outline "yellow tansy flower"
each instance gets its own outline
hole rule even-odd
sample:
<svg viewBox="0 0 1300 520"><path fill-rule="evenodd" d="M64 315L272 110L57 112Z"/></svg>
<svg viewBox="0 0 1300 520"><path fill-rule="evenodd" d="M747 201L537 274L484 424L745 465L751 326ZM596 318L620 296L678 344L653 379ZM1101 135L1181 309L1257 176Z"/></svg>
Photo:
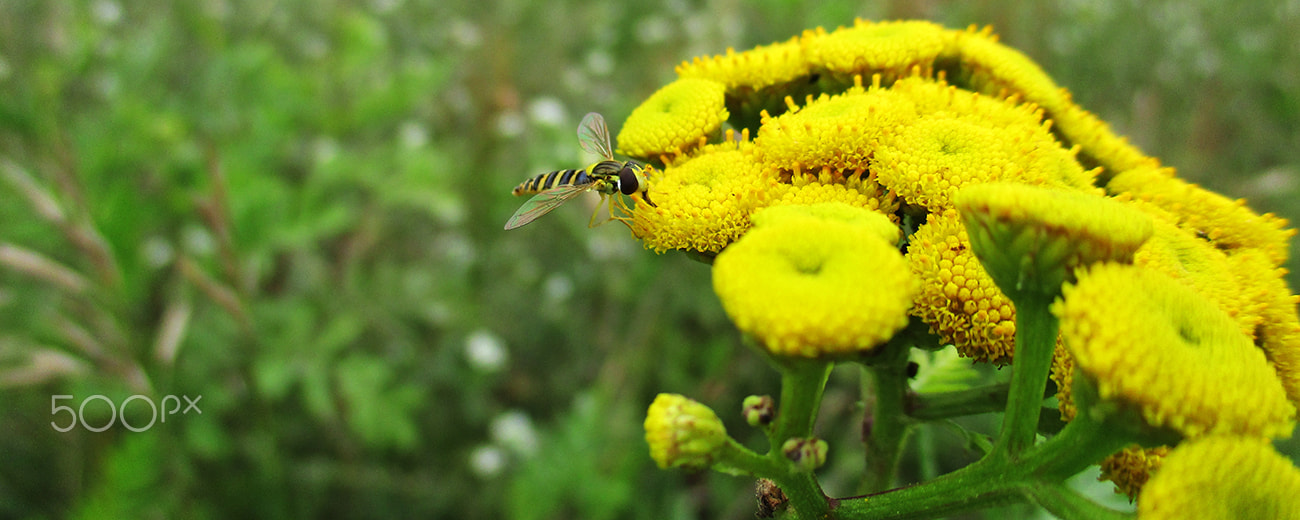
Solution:
<svg viewBox="0 0 1300 520"><path fill-rule="evenodd" d="M906 257L912 271L921 280L921 289L911 312L930 325L931 329L945 341L952 343L963 356L1000 365L1011 362L1015 335L1015 314L1013 304L998 288L970 249L969 238L954 209L932 214L910 239Z"/></svg>
<svg viewBox="0 0 1300 520"><path fill-rule="evenodd" d="M851 224L865 226L890 243L896 243L901 237L901 229L890 217L877 211L863 211L864 207L859 205L837 201L826 201L817 202L811 201L787 204L785 199L778 203L755 213L751 219L754 226L762 226L797 219L843 221ZM843 190L843 186L833 185L813 185L809 187L826 188L833 190Z"/></svg>
<svg viewBox="0 0 1300 520"><path fill-rule="evenodd" d="M1107 480L1113 482L1116 487L1115 492L1128 495L1131 499L1137 496L1152 474L1159 470L1169 449L1166 445L1153 448L1143 448L1137 445L1133 445L1110 456L1101 462L1101 475L1098 480Z"/></svg>
<svg viewBox="0 0 1300 520"><path fill-rule="evenodd" d="M696 78L683 78L670 83L654 93L629 116L617 138L620 152L631 157L646 160L663 155L676 155L688 151L699 144L701 140L719 134L723 122L727 120L728 114L725 104L725 86L721 82Z"/></svg>
<svg viewBox="0 0 1300 520"><path fill-rule="evenodd" d="M915 118L915 109L906 98L878 89L865 90L857 86L842 94L809 99L803 107L794 107L791 111L776 117L763 117L755 143L760 159L772 168L789 171L800 170L815 170L824 166L837 170L867 170L870 158L884 131Z"/></svg>
<svg viewBox="0 0 1300 520"><path fill-rule="evenodd" d="M716 459L717 451L729 440L724 425L710 408L683 395L660 393L649 407L644 425L651 455L660 468L681 467L692 469L701 469L710 467Z"/></svg>
<svg viewBox="0 0 1300 520"><path fill-rule="evenodd" d="M1053 311L1060 319L1060 332L1075 359L1076 376L1085 375L1095 384L1101 399L1131 406L1152 426L1171 429L1189 437L1219 433L1281 437L1289 436L1294 425L1296 409L1288 402L1281 384L1263 354L1222 310L1189 288L1160 273L1138 267L1109 263L1096 265L1079 276L1078 284L1066 287L1063 299L1053 305Z"/></svg>
<svg viewBox="0 0 1300 520"><path fill-rule="evenodd" d="M1062 159L1069 160L1068 151L1064 150L1044 131L1040 133L1036 124L1020 128L1010 127L996 128L980 117L943 111L924 116L909 124L900 126L881 139L882 144L875 154L873 169L882 185L897 193L904 203L921 206L932 212L952 208L957 191L965 185L999 181L1015 181L1032 184L1066 186L1062 181Z"/></svg>
<svg viewBox="0 0 1300 520"><path fill-rule="evenodd" d="M1159 271L1183 283L1212 301L1236 321L1244 334L1253 337L1259 318L1258 312L1251 312L1251 303L1247 299L1232 269L1228 256L1207 242L1192 235L1165 218L1155 218L1153 236L1134 254L1133 264ZM1168 215L1152 207L1145 210L1161 215Z"/></svg>
<svg viewBox="0 0 1300 520"><path fill-rule="evenodd" d="M1181 444L1167 455L1160 469L1144 487L1138 500L1137 517L1141 520L1230 520L1253 519L1300 520L1300 469L1278 452L1265 439L1212 436Z"/></svg>
<svg viewBox="0 0 1300 520"><path fill-rule="evenodd" d="M696 156L668 166L661 174L652 178L648 197L657 204L653 206L639 201L631 222L633 234L642 240L645 246L660 252L672 249L681 249L714 254L742 235L749 227L749 215L758 208L768 205L771 199L782 192L775 179L762 173L762 168L753 160L751 144L742 143L738 145L709 145Z"/></svg>
<svg viewBox="0 0 1300 520"><path fill-rule="evenodd" d="M887 192L869 176L859 171L853 171L845 173L823 168L816 177L795 171L791 176L790 182L774 205L804 205L825 202L836 201L890 215L892 220L897 218L892 215L898 210L897 199L891 192Z"/></svg>
<svg viewBox="0 0 1300 520"><path fill-rule="evenodd" d="M1258 315L1255 343L1262 349L1277 373L1292 403L1300 407L1300 318L1297 314L1297 305L1300 301L1300 297L1292 293L1285 278L1286 269L1273 267L1267 254L1257 250L1245 250L1230 257L1229 262L1240 283L1245 299L1257 305L1250 310Z"/></svg>
<svg viewBox="0 0 1300 520"><path fill-rule="evenodd" d="M809 218L776 218L752 230L717 256L713 269L713 284L725 310L740 330L754 337L774 355L812 357L843 355L872 350L908 324L907 312L918 286L894 244L880 237L874 227L837 218L813 218L817 213L809 211ZM762 211L755 216L762 222Z"/></svg>
<svg viewBox="0 0 1300 520"><path fill-rule="evenodd" d="M1074 365L1073 358L1068 349L1063 344L1058 334L1057 346L1054 350L1049 378L1055 383L1057 390L1055 396L1058 401L1058 409L1063 420L1067 422L1073 420L1078 413L1073 398L1073 387Z"/></svg>
<svg viewBox="0 0 1300 520"><path fill-rule="evenodd" d="M1096 116L1073 103L1069 103L1066 107L1054 111L1050 115L1054 122L1054 128L1065 139L1079 147L1080 160L1089 164L1101 167L1106 175L1138 168L1159 168L1159 161L1144 154L1124 137L1118 135L1103 121Z"/></svg>
<svg viewBox="0 0 1300 520"><path fill-rule="evenodd" d="M857 19L852 27L842 27L828 34L821 28L804 34L803 40L806 55L814 66L846 78L856 75L869 76L874 73L883 73L888 79L909 74L915 66L928 71L940 55L951 51L955 33L928 21L900 21L874 22Z"/></svg>
<svg viewBox="0 0 1300 520"><path fill-rule="evenodd" d="M722 83L730 95L744 97L747 93L775 86L782 86L796 80L806 81L805 77L810 74L810 65L804 56L799 36L783 42L758 46L740 53L729 47L725 54L704 58L698 57L690 62L684 62L675 68L680 78L700 78Z"/></svg>
<svg viewBox="0 0 1300 520"><path fill-rule="evenodd" d="M1243 248L1258 248L1268 253L1276 266L1284 264L1288 256L1289 240L1296 230L1286 228L1287 221L1272 214L1257 214L1247 207L1244 200L1234 200L1174 177L1172 169L1139 168L1121 173L1110 180L1106 187L1109 193L1126 193L1137 199L1147 201L1177 216L1180 227L1209 240L1218 248L1230 252Z"/></svg>
<svg viewBox="0 0 1300 520"><path fill-rule="evenodd" d="M958 88L943 81L920 77L903 78L894 83L889 90L909 98L922 116L940 113L955 114L980 126L998 130L1006 140L1022 143L1021 148L1032 148L1036 159L1033 163L1032 177L1044 179L1045 183L1083 189L1093 189L1097 170L1084 170L1076 156L1077 150L1062 147L1050 130L1051 124L1045 121L1043 111L1032 103L1019 103L1019 97L1001 99Z"/></svg>
<svg viewBox="0 0 1300 520"><path fill-rule="evenodd" d="M960 55L959 70L954 79L957 83L986 94L1017 96L1023 100L1041 106L1055 123L1056 130L1070 143L1080 145L1082 156L1111 172L1121 171L1158 162L1146 156L1124 138L1114 134L1107 124L1074 103L1068 90L1060 87L1032 60L1017 50L999 43L989 27L978 31L972 28L956 37L956 46Z"/></svg>
<svg viewBox="0 0 1300 520"><path fill-rule="evenodd" d="M1055 113L1071 104L1068 92L1058 86L1033 60L1014 48L1001 44L989 28L977 31L972 28L956 34L955 43L959 57L960 72L955 80L960 84L969 86L974 90L992 95L1018 95L1023 99L1041 106L1050 113Z"/></svg>
<svg viewBox="0 0 1300 520"><path fill-rule="evenodd" d="M1133 254L1152 234L1152 217L1119 202L1099 195L1077 191L1037 187L1014 183L991 183L965 187L958 195L957 205L971 239L974 251L985 268L1006 294L1027 290L1047 294L1056 293L1074 268L1102 261L1129 261Z"/></svg>

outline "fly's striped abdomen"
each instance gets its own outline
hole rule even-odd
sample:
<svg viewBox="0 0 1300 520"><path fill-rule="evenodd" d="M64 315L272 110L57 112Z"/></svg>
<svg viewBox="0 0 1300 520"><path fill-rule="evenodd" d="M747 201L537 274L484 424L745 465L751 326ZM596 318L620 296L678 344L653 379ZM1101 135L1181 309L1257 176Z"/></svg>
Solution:
<svg viewBox="0 0 1300 520"><path fill-rule="evenodd" d="M516 186L513 191L513 195L535 194L562 186L587 184L594 181L585 170L566 169L568 170L560 170L538 175Z"/></svg>

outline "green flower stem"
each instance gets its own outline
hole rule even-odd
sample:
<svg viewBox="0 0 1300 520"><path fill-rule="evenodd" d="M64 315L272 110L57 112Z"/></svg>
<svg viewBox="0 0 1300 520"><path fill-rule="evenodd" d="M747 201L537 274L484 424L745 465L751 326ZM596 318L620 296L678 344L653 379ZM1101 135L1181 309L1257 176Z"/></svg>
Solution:
<svg viewBox="0 0 1300 520"><path fill-rule="evenodd" d="M870 379L873 385L871 392L875 399L866 399L870 407L871 416L867 427L863 427L866 452L866 473L864 477L865 492L884 491L892 486L901 451L911 422L904 410L907 388L906 366L909 349L906 345L886 345L889 349L882 353L886 357L864 368L863 381Z"/></svg>
<svg viewBox="0 0 1300 520"><path fill-rule="evenodd" d="M769 438L771 449L767 457L781 465L784 471L767 475L782 489L800 518L821 518L827 513L829 506L825 496L812 472L795 471L792 464L782 453L781 447L789 438L808 438L812 436L812 431L828 376L833 365L829 362L820 360L784 359L776 363L782 372L782 390L776 422Z"/></svg>
<svg viewBox="0 0 1300 520"><path fill-rule="evenodd" d="M786 474L789 470L789 464L783 464L779 459L758 454L740 444L728 436L726 443L715 453L715 461L711 469L721 472L734 475L746 475L770 478Z"/></svg>
<svg viewBox="0 0 1300 520"><path fill-rule="evenodd" d="M992 385L956 391L914 395L908 401L907 414L914 419L925 421L937 420L984 413L999 412L1005 410L1010 387L1010 383L998 383Z"/></svg>
<svg viewBox="0 0 1300 520"><path fill-rule="evenodd" d="M770 438L774 450L778 450L787 439L796 437L801 438L810 437L823 394L824 388L832 367L832 363L820 360L786 359L780 360L777 364L782 373L782 389L776 421Z"/></svg>
<svg viewBox="0 0 1300 520"><path fill-rule="evenodd" d="M1090 414L1080 413L1075 419L1068 423L1058 434L1026 453L1021 462L1026 468L1031 468L1037 477L1050 481L1063 481L1136 441L1123 428L1096 422L1090 418Z"/></svg>
<svg viewBox="0 0 1300 520"><path fill-rule="evenodd" d="M1030 500L1062 520L1133 520L1136 515L1113 510L1096 503L1085 497L1062 485L1046 484L1025 486L1025 491Z"/></svg>
<svg viewBox="0 0 1300 520"><path fill-rule="evenodd" d="M1015 457L1033 445L1045 388L1056 342L1059 324L1057 319L1050 311L1051 296L1025 291L1013 296L1016 313L1016 335L1010 388L1000 436L991 455Z"/></svg>
<svg viewBox="0 0 1300 520"><path fill-rule="evenodd" d="M1016 480L1006 474L1007 465L999 461L984 460L922 484L872 495L836 500L833 512L836 518L846 519L857 518L924 519L942 517L973 510L1024 501L1023 493L1017 488Z"/></svg>

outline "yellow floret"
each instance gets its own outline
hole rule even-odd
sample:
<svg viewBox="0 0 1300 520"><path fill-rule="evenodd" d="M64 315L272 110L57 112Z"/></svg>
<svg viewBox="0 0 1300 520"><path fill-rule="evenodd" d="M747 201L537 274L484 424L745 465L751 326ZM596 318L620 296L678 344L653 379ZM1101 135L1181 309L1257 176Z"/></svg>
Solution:
<svg viewBox="0 0 1300 520"><path fill-rule="evenodd" d="M954 209L940 213L932 214L910 239L907 257L911 269L921 281L922 287L912 311L945 341L953 344L963 356L1000 365L1009 363L1014 349L1015 327L1014 307L989 276L971 250L967 233Z"/></svg>
<svg viewBox="0 0 1300 520"><path fill-rule="evenodd" d="M1128 495L1130 499L1135 498L1152 475L1159 470L1169 450L1169 446L1161 446L1153 448L1143 448L1137 445L1133 445L1106 458L1101 464L1101 475L1098 480L1108 480L1114 483L1116 487L1115 492Z"/></svg>
<svg viewBox="0 0 1300 520"><path fill-rule="evenodd" d="M783 42L759 46L739 53L729 47L725 54L704 58L697 57L692 62L684 62L676 67L676 71L680 78L697 78L715 81L724 85L728 93L742 97L748 91L755 91L774 86L780 86L792 81L801 80L810 73L810 65L804 56L799 36Z"/></svg>
<svg viewBox="0 0 1300 520"><path fill-rule="evenodd" d="M1300 296L1293 294L1286 281L1286 269L1273 267L1267 254L1261 251L1245 250L1229 258L1232 272L1237 276L1245 300L1252 303L1251 312L1258 314L1255 342L1264 352L1281 380L1291 402L1300 407L1300 318L1297 314L1297 305L1300 301Z"/></svg>
<svg viewBox="0 0 1300 520"><path fill-rule="evenodd" d="M664 86L633 111L626 121L617 138L620 152L628 156L644 160L655 158L661 155L679 155L697 146L700 142L718 134L722 124L728 117L725 101L725 87L721 82L695 78L682 78Z"/></svg>
<svg viewBox="0 0 1300 520"><path fill-rule="evenodd" d="M713 270L714 287L728 315L740 330L756 338L761 345L775 355L805 357L839 356L870 351L908 324L907 312L918 286L897 249L870 226L850 219L818 217L817 212L809 212L806 218L775 218L752 230L717 256Z"/></svg>
<svg viewBox="0 0 1300 520"><path fill-rule="evenodd" d="M801 170L814 170L827 167L837 170L864 170L868 168L871 156L886 129L902 124L915 118L915 109L907 99L884 90L855 87L842 94L809 99L805 105L776 117L763 117L755 143L760 159L771 168L788 171Z"/></svg>
<svg viewBox="0 0 1300 520"><path fill-rule="evenodd" d="M1254 519L1300 520L1300 469L1263 439L1215 436L1184 443L1169 452L1159 470L1145 486L1138 500L1137 517L1141 520L1231 520Z"/></svg>
<svg viewBox="0 0 1300 520"><path fill-rule="evenodd" d="M966 187L958 194L957 206L971 239L972 247L987 271L1005 293L1014 296L1021 290L1054 295L1070 277L1073 270L1096 262L1113 261L1127 262L1152 233L1152 219L1149 215L1115 200L1097 194L1065 189L1039 187L1016 183L989 183Z"/></svg>
<svg viewBox="0 0 1300 520"><path fill-rule="evenodd" d="M1081 188L1074 175L1065 173L1063 161L1072 161L1068 151L1064 150L1034 121L1026 120L1024 125L998 128L979 116L940 111L899 127L885 136L873 159L873 168L881 184L893 191L907 204L918 205L932 212L953 208L953 200L958 190L967 185L1000 181L1013 181L1029 184Z"/></svg>
<svg viewBox="0 0 1300 520"><path fill-rule="evenodd" d="M1103 400L1133 407L1151 426L1171 429L1189 437L1223 433L1287 438L1294 427L1296 409L1287 401L1285 391L1265 356L1222 310L1189 288L1154 270L1118 264L1099 264L1080 275L1077 285L1067 286L1063 299L1053 305L1053 311L1060 319L1060 333L1075 358L1076 374L1088 377Z"/></svg>
<svg viewBox="0 0 1300 520"><path fill-rule="evenodd" d="M1260 215L1248 208L1244 200L1234 200L1174 177L1172 169L1140 168L1124 172L1114 177L1106 186L1108 193L1126 193L1137 199L1147 201L1176 216L1180 227L1213 243L1215 247L1230 252L1244 248L1257 248L1267 253L1275 265L1283 265L1288 257L1289 239L1297 231L1286 228L1287 221L1270 213Z"/></svg>
<svg viewBox="0 0 1300 520"><path fill-rule="evenodd" d="M829 33L820 28L804 34L803 39L806 56L813 66L848 79L855 75L869 76L878 72L890 79L910 74L917 67L927 72L933 68L934 61L942 54L951 53L955 34L941 26L927 21L898 21L876 22L857 19L852 27L842 27Z"/></svg>
<svg viewBox="0 0 1300 520"><path fill-rule="evenodd" d="M810 204L820 202L837 201L889 215L891 219L897 220L895 213L898 208L897 200L893 193L885 190L868 175L860 171L840 172L824 167L813 175L801 171L791 172L789 179L783 180L784 191L780 197L774 204Z"/></svg>
<svg viewBox="0 0 1300 520"><path fill-rule="evenodd" d="M763 170L753 158L751 145L743 143L738 146L728 144L706 146L698 155L669 166L659 175L651 179L649 198L656 206L639 201L631 225L634 235L642 240L645 246L660 253L673 248L714 254L742 235L750 226L749 216L754 210L766 206L781 193L781 187L774 178L763 174Z"/></svg>

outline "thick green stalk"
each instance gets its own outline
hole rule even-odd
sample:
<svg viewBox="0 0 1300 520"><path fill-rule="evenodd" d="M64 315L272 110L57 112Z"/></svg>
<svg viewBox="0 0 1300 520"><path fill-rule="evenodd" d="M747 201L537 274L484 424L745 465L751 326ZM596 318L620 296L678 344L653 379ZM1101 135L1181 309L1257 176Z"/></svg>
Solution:
<svg viewBox="0 0 1300 520"><path fill-rule="evenodd" d="M1008 400L1000 435L991 455L1015 457L1033 445L1054 349L1058 330L1058 320L1049 310L1052 297L1030 292L1022 292L1014 297L1016 313L1016 341Z"/></svg>
<svg viewBox="0 0 1300 520"><path fill-rule="evenodd" d="M829 507L824 494L811 471L797 471L785 457L781 448L785 441L791 438L810 438L826 382L833 364L825 361L788 359L777 363L782 372L782 393L775 425L769 438L772 447L768 457L781 461L787 471L782 474L775 474L770 476L784 492L800 518L821 518L826 515Z"/></svg>
<svg viewBox="0 0 1300 520"><path fill-rule="evenodd" d="M939 518L968 511L1023 501L1024 497L1016 487L1016 481L1005 473L1006 465L999 461L984 460L925 483L881 493L858 497L839 499L835 501L834 516L841 519L855 519L888 518L892 520Z"/></svg>
<svg viewBox="0 0 1300 520"><path fill-rule="evenodd" d="M870 379L873 386L869 420L863 429L866 452L866 474L864 478L865 492L883 491L892 487L895 474L910 421L904 410L907 387L906 360L907 348L900 348L901 356L896 355L884 363L866 367L862 377Z"/></svg>

